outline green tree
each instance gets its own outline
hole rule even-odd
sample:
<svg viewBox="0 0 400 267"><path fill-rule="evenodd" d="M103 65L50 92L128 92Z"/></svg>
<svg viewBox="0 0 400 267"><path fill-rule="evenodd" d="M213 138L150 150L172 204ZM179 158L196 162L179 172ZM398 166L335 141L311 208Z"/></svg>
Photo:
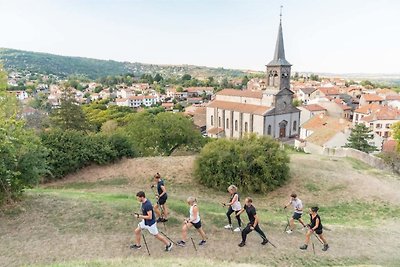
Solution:
<svg viewBox="0 0 400 267"><path fill-rule="evenodd" d="M131 115L127 124L121 131L126 134L133 145L140 155L144 156L167 155L171 155L176 148L183 147L190 150L197 150L203 146L204 139L199 132L188 118L181 114L170 113L162 112L155 115L146 111Z"/></svg>
<svg viewBox="0 0 400 267"><path fill-rule="evenodd" d="M393 137L397 142L397 148L400 153L400 122L396 122L398 123L393 124L391 128L392 128L393 133Z"/></svg>
<svg viewBox="0 0 400 267"><path fill-rule="evenodd" d="M188 74L184 74L181 79L183 81L188 81L192 79L192 76Z"/></svg>
<svg viewBox="0 0 400 267"><path fill-rule="evenodd" d="M368 153L375 151L377 151L377 149L374 145L370 145L368 141L373 139L373 134L371 134L371 130L363 124L357 124L352 130L352 131L347 141L349 142L344 146L347 147L352 148L358 150Z"/></svg>
<svg viewBox="0 0 400 267"><path fill-rule="evenodd" d="M218 139L207 144L201 151L195 162L195 177L201 183L211 188L216 188L225 191L229 185L234 184L238 186L242 192L253 192L264 193L272 190L282 185L289 177L289 158L284 150L280 148L279 143L268 137L258 137L254 135L250 135L238 140Z"/></svg>
<svg viewBox="0 0 400 267"><path fill-rule="evenodd" d="M59 129L64 130L88 130L89 126L84 113L80 104L76 101L75 96L70 88L64 88L62 94L60 101L60 108L54 110L51 114L51 118L52 126Z"/></svg>
<svg viewBox="0 0 400 267"><path fill-rule="evenodd" d="M31 131L26 129L24 121L18 115L20 111L18 103L14 96L7 94L6 90L7 84L7 75L3 69L2 65L0 65L0 155L0 205L6 201L11 201L20 196L25 189L37 184L42 174L46 172L46 151L42 145L39 138Z"/></svg>
<svg viewBox="0 0 400 267"><path fill-rule="evenodd" d="M154 81L158 83L162 81L163 79L163 77L158 73L156 73L156 74L153 79L154 79Z"/></svg>
<svg viewBox="0 0 400 267"><path fill-rule="evenodd" d="M246 76L244 76L241 83L242 87L246 87L248 82L249 82L249 78Z"/></svg>

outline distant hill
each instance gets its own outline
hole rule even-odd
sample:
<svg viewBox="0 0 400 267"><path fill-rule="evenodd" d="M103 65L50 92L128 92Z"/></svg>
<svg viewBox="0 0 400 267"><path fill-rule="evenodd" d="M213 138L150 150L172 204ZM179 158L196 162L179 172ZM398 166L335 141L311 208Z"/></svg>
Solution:
<svg viewBox="0 0 400 267"><path fill-rule="evenodd" d="M132 73L138 76L144 73L150 73L152 74L159 73L165 76L179 76L186 73L199 78L205 78L210 76L219 77L241 77L245 75L245 71L220 68L216 68L188 65L178 65L180 66L147 64L126 62L121 62L110 60L102 60L89 58L77 57L63 56L45 53L33 52L4 48L0 48L0 57L6 69L11 70L30 70L28 71L44 74L53 74L62 77L67 77L73 75L82 75L87 77L93 79L110 75L116 75Z"/></svg>

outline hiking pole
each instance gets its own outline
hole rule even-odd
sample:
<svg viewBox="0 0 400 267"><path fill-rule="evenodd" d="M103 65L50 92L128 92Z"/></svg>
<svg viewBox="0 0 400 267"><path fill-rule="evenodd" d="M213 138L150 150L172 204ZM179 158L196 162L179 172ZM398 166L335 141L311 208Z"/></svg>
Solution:
<svg viewBox="0 0 400 267"><path fill-rule="evenodd" d="M144 235L142 232L142 236L147 250L149 256L150 256L150 252Z"/></svg>
<svg viewBox="0 0 400 267"><path fill-rule="evenodd" d="M270 244L275 248L277 248L273 243L272 244L270 240L269 240L265 237L264 237L258 232L254 230L263 240L268 242Z"/></svg>
<svg viewBox="0 0 400 267"><path fill-rule="evenodd" d="M314 243L312 239L312 236L311 239L313 252L314 256L315 254L315 247Z"/></svg>
<svg viewBox="0 0 400 267"><path fill-rule="evenodd" d="M197 248L193 239L190 234L190 238L194 248L197 253ZM188 223L185 219L185 223L187 231L189 231Z"/></svg>
<svg viewBox="0 0 400 267"><path fill-rule="evenodd" d="M324 243L317 235L313 230L312 232L313 234L319 242L323 245L324 245Z"/></svg>
<svg viewBox="0 0 400 267"><path fill-rule="evenodd" d="M177 245L172 239L167 236L164 232L160 231L160 233L164 236L175 245Z"/></svg>
<svg viewBox="0 0 400 267"><path fill-rule="evenodd" d="M287 229L290 225L289 219L288 215L286 215L287 221L286 228L285 226L284 233L288 230Z"/></svg>

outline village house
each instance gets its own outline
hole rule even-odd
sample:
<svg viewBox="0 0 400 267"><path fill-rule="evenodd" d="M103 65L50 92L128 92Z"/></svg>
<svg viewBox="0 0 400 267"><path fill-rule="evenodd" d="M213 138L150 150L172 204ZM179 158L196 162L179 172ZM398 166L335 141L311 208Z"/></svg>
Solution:
<svg viewBox="0 0 400 267"><path fill-rule="evenodd" d="M278 36L273 60L267 64L267 68L266 72L267 76L266 87L264 90L245 90L225 89L217 93L214 100L207 106L206 113L206 125L208 136L216 138L220 137L235 138L240 138L248 133L254 133L258 135L267 135L273 138L288 138L293 137L299 134L300 110L294 107L292 103L294 94L290 89L290 80L291 64L286 60L285 55L282 30L282 23L279 24Z"/></svg>
<svg viewBox="0 0 400 267"><path fill-rule="evenodd" d="M332 117L339 118L343 118L347 120L351 120L353 115L352 112L353 114L351 107L347 106L345 102L342 99L338 98L334 98L336 99L332 99L329 101L322 101L318 102L318 106L319 105L326 109L327 113L327 115Z"/></svg>
<svg viewBox="0 0 400 267"><path fill-rule="evenodd" d="M317 88L313 87L307 87L303 88L299 88L298 91L297 95L299 100L301 100L303 104L307 104L309 101L317 98Z"/></svg>
<svg viewBox="0 0 400 267"><path fill-rule="evenodd" d="M253 78L249 80L247 84L247 89L250 90L265 90L267 87L267 79L257 78Z"/></svg>
<svg viewBox="0 0 400 267"><path fill-rule="evenodd" d="M301 110L300 117L300 125L302 125L307 121L315 116L322 114L325 115L327 111L325 108L317 104L309 104L311 105L306 105L298 107L299 110Z"/></svg>
<svg viewBox="0 0 400 267"><path fill-rule="evenodd" d="M295 141L295 146L299 148L303 148L305 152L310 153L322 154L325 148L338 148L342 147L346 144L351 132L350 128L352 123L342 118L336 118L321 114L317 115L319 116L315 116L303 124L300 129L300 138Z"/></svg>
<svg viewBox="0 0 400 267"><path fill-rule="evenodd" d="M362 94L360 98L359 105L360 107L363 106L370 104L375 104L382 105L384 101L384 98L378 95L374 94Z"/></svg>
<svg viewBox="0 0 400 267"><path fill-rule="evenodd" d="M9 91L10 94L14 94L18 100L22 101L28 98L29 98L29 96L27 92L25 91Z"/></svg>
<svg viewBox="0 0 400 267"><path fill-rule="evenodd" d="M386 105L400 110L400 94L395 94L397 95L387 95L385 99L385 101Z"/></svg>
<svg viewBox="0 0 400 267"><path fill-rule="evenodd" d="M188 97L188 93L184 91L178 92L175 87L170 88L172 87L166 89L166 93L167 97L174 99L186 99Z"/></svg>
<svg viewBox="0 0 400 267"><path fill-rule="evenodd" d="M363 107L355 111L360 114L364 114L365 115L359 118L358 123L362 123L369 127L373 133L381 137L386 138L390 137L392 134L391 126L395 123L400 122L400 110L391 107L385 106L376 106L373 104L367 106L367 109Z"/></svg>

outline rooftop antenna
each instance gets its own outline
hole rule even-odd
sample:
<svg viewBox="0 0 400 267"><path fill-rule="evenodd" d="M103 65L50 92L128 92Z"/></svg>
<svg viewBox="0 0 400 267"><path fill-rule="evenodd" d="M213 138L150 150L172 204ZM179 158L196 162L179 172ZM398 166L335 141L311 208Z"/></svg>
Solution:
<svg viewBox="0 0 400 267"><path fill-rule="evenodd" d="M280 24L282 21L282 13L283 5L281 5L280 8Z"/></svg>

